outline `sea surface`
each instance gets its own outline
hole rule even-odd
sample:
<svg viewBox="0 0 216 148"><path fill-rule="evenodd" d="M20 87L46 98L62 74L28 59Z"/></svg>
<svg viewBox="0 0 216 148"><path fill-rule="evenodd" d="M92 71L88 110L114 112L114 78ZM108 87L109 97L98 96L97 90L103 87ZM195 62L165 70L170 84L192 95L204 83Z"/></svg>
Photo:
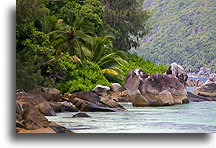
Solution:
<svg viewBox="0 0 216 148"><path fill-rule="evenodd" d="M47 116L48 119L68 128L77 133L216 133L216 102L205 101L207 102L192 102L188 104L175 105L171 106L153 107L133 107L131 103L120 103L128 110L123 112L85 112L92 117L90 118L71 118L76 112L57 113L57 116Z"/></svg>
<svg viewBox="0 0 216 148"><path fill-rule="evenodd" d="M77 133L216 133L216 112L215 108L216 106L216 102L191 102L193 103L177 105L160 107L132 107L131 103L127 103L121 104L129 111L121 112L85 112L89 115L93 117L89 118L71 118L77 112L69 113L57 113L57 116L49 116L48 119L68 128L72 130Z"/></svg>
<svg viewBox="0 0 216 148"><path fill-rule="evenodd" d="M189 77L188 80L200 80L204 82L208 80L208 77Z"/></svg>

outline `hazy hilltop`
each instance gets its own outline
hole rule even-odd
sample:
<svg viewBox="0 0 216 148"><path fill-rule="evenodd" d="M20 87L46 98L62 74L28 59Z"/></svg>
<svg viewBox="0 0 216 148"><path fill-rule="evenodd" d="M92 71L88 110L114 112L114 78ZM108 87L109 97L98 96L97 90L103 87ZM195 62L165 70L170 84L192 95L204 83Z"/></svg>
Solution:
<svg viewBox="0 0 216 148"><path fill-rule="evenodd" d="M169 64L175 62L184 66L188 70L193 71L197 71L200 67L211 68L215 70L215 56L216 51L215 40L215 1L213 0L147 0L144 4L144 9L152 9L154 12L150 20L155 22L152 30L150 34L144 38L141 42L141 46L137 49L131 49L132 52L144 57L145 59L149 59L156 63Z"/></svg>

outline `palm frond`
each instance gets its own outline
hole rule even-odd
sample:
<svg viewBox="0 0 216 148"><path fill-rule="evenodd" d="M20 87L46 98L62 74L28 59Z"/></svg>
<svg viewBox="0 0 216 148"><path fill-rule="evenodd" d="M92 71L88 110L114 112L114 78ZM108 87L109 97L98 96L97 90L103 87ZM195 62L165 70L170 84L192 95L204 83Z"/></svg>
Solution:
<svg viewBox="0 0 216 148"><path fill-rule="evenodd" d="M110 69L103 69L102 72L104 74L117 75L118 75L118 72L114 71L116 70Z"/></svg>
<svg viewBox="0 0 216 148"><path fill-rule="evenodd" d="M112 52L112 53L105 55L98 61L98 64L102 63L107 60L110 59L114 59L116 56L116 52Z"/></svg>
<svg viewBox="0 0 216 148"><path fill-rule="evenodd" d="M112 42L110 41L114 39L114 37L112 36L106 35L108 36L105 36L101 38L99 37L95 38L95 44L92 51L94 52L94 58L93 60L97 62L98 60L99 62L100 57L101 59L103 55L105 51L105 50L109 50L110 48L111 46L112 48Z"/></svg>
<svg viewBox="0 0 216 148"><path fill-rule="evenodd" d="M89 35L84 33L85 32L79 31L76 32L76 37L79 38L79 39L84 41L92 45L94 44L94 38L93 37Z"/></svg>
<svg viewBox="0 0 216 148"><path fill-rule="evenodd" d="M81 63L81 60L76 56L71 56L71 61L74 63Z"/></svg>
<svg viewBox="0 0 216 148"><path fill-rule="evenodd" d="M117 61L113 58L109 58L111 59L107 59L101 63L98 63L98 65L102 68L108 68L114 66L119 66L120 65L121 66L118 61Z"/></svg>
<svg viewBox="0 0 216 148"><path fill-rule="evenodd" d="M57 30L61 28L62 27L63 19L58 19L55 24L54 26L54 30Z"/></svg>
<svg viewBox="0 0 216 148"><path fill-rule="evenodd" d="M112 69L119 73L122 73L122 71L119 67L112 65L114 66L109 67L109 69Z"/></svg>
<svg viewBox="0 0 216 148"><path fill-rule="evenodd" d="M102 37L101 38L103 42L106 41L110 41L115 39L115 37L111 35L106 35Z"/></svg>
<svg viewBox="0 0 216 148"><path fill-rule="evenodd" d="M89 50L90 49L84 46L80 47L82 48L83 52L86 57L92 58L92 56L93 56L91 51Z"/></svg>

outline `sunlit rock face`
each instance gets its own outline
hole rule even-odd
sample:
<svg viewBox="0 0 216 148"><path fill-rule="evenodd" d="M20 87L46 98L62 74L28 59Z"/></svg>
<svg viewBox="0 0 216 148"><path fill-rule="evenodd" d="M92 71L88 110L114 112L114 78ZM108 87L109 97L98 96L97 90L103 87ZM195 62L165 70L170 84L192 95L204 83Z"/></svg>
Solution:
<svg viewBox="0 0 216 148"><path fill-rule="evenodd" d="M215 74L211 74L208 79L204 84L200 86L195 90L195 94L200 95L198 96L210 97L215 99L216 95L216 87Z"/></svg>
<svg viewBox="0 0 216 148"><path fill-rule="evenodd" d="M181 104L184 102L188 102L183 100L187 99L187 92L185 87L179 80L176 76L169 74L158 74L148 75L143 71L140 69L136 69L134 70L129 72L125 82L125 88L127 89L130 99L131 103L132 101L133 106L145 106L166 105Z"/></svg>
<svg viewBox="0 0 216 148"><path fill-rule="evenodd" d="M180 65L178 65L178 64L174 62L175 63L170 64L170 65L167 71L166 70L166 74L171 74L177 77L182 84L184 84L185 87L186 85L186 84L188 77L187 73L184 68Z"/></svg>

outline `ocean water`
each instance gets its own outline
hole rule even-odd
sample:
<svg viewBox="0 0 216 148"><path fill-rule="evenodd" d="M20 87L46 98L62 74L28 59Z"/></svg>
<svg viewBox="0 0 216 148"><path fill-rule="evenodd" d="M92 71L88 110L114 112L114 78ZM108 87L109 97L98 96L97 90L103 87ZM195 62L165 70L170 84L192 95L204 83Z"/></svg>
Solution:
<svg viewBox="0 0 216 148"><path fill-rule="evenodd" d="M216 106L216 102L191 102L193 103L179 105L158 107L134 107L129 103L125 103L121 104L129 111L121 112L85 112L89 115L93 117L89 118L72 118L73 115L76 114L75 112L71 113L58 113L57 116L52 116L46 117L51 121L56 122L72 130L77 133L216 133L216 112L215 108Z"/></svg>
<svg viewBox="0 0 216 148"><path fill-rule="evenodd" d="M188 80L200 80L204 82L208 80L208 77L189 77Z"/></svg>
<svg viewBox="0 0 216 148"><path fill-rule="evenodd" d="M197 88L199 87L187 87L187 91L190 92L192 92L193 93L196 89Z"/></svg>
<svg viewBox="0 0 216 148"><path fill-rule="evenodd" d="M192 102L188 104L175 105L171 106L153 107L133 107L131 103L120 103L128 110L123 112L85 112L92 117L90 118L71 118L76 112L57 113L57 116L47 116L48 119L68 128L72 130L77 133L216 133L216 102L205 101L207 102ZM205 77L200 77L198 78L188 78L195 80L199 79L204 82L208 79ZM188 87L187 90L192 92L197 87Z"/></svg>

